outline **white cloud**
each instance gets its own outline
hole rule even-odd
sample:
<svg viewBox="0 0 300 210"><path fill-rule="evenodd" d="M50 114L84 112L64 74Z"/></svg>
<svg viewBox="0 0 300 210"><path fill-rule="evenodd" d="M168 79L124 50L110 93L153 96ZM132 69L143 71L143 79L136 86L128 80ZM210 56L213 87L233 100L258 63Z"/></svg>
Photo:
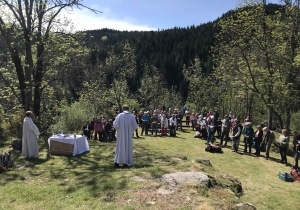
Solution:
<svg viewBox="0 0 300 210"><path fill-rule="evenodd" d="M74 24L75 30L89 30L106 28L118 30L123 31L127 30L128 31L144 31L157 30L146 25L141 25L135 24L133 19L127 17L119 20L111 18L106 17L109 13L109 9L105 9L105 13L94 14L94 13L86 9L81 9L83 10L75 10L69 14L70 13L64 13L64 15L66 15L68 19L72 20L73 24Z"/></svg>

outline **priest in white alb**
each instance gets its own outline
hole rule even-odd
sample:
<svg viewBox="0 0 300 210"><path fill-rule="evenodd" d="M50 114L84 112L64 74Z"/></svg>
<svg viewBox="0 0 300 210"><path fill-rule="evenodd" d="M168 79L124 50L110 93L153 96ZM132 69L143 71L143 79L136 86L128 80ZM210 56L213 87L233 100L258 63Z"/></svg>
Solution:
<svg viewBox="0 0 300 210"><path fill-rule="evenodd" d="M116 118L113 123L113 127L117 130L117 139L115 155L114 163L115 167L119 167L119 164L123 164L123 167L126 167L134 165L133 154L133 133L138 127L136 120L133 115L129 112L129 108L127 104L124 104L122 108L123 112L119 114Z"/></svg>
<svg viewBox="0 0 300 210"><path fill-rule="evenodd" d="M33 114L31 111L27 111L23 123L22 142L22 155L26 158L39 158L38 140L38 136L40 135L39 129L37 127L34 123L32 119L34 115Z"/></svg>

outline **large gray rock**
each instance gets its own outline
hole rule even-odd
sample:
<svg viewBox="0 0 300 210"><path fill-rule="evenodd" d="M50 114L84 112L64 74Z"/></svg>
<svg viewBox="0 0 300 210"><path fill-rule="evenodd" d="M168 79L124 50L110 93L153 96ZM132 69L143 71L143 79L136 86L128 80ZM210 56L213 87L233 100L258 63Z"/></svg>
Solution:
<svg viewBox="0 0 300 210"><path fill-rule="evenodd" d="M168 194L174 192L178 186L182 185L187 182L192 182L201 185L205 186L210 187L215 183L215 179L213 177L206 173L200 172L189 171L187 172L177 172L163 175L162 178L157 179L157 181L163 182L167 185L161 187L158 191L161 194Z"/></svg>
<svg viewBox="0 0 300 210"><path fill-rule="evenodd" d="M163 182L166 184L172 187L176 187L185 183L186 182L193 182L208 186L208 187L212 186L213 182L214 182L214 178L209 175L209 174L201 172L195 172L192 171L188 172L178 172L166 174L162 176L163 177L157 180Z"/></svg>
<svg viewBox="0 0 300 210"><path fill-rule="evenodd" d="M214 178L209 175L209 174L201 172L195 172L192 171L188 172L178 172L166 174L162 176L163 177L155 180L165 183L165 185L160 187L157 192L160 194L164 194L162 195L169 194L175 192L177 188L187 182L190 183L194 183L201 186L210 187L216 183Z"/></svg>

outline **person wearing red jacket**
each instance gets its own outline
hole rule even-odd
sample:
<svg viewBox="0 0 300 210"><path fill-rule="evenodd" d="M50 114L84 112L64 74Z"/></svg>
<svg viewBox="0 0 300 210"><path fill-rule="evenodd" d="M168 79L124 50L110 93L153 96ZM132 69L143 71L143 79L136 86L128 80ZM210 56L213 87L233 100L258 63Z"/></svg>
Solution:
<svg viewBox="0 0 300 210"><path fill-rule="evenodd" d="M94 140L97 140L97 136L98 134L99 142L100 140L103 135L105 124L104 120L102 121L101 122L100 118L98 118L94 125Z"/></svg>

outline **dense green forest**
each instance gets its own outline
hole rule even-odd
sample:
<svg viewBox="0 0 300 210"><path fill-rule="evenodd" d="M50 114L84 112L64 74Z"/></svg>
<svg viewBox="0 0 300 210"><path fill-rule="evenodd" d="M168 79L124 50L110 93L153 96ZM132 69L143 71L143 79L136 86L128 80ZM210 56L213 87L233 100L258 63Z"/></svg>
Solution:
<svg viewBox="0 0 300 210"><path fill-rule="evenodd" d="M42 1L40 7L27 7L31 2L27 0L22 1L2 2L0 11L11 8L12 12L4 12L0 20L0 89L0 99L2 115L2 131L9 130L19 135L25 110L33 110L41 128L45 133L57 130L63 126L67 126L64 130L71 132L79 128L85 119L105 115L112 117L115 109L119 109L123 103L128 103L133 109L144 110L163 107L180 108L186 105L194 112L216 108L222 115L231 111L241 118L248 116L256 123L263 123L273 128L297 129L297 124L299 105L299 46L298 42L299 28L299 10L298 1L288 1L281 5L260 3L242 6L236 10L229 11L217 20L197 26L154 31L119 31L107 29L76 32L69 31L68 26L72 23L57 15L65 7L82 7L81 1L55 1L51 3ZM24 15L20 10L13 10L20 7L33 9Z"/></svg>

